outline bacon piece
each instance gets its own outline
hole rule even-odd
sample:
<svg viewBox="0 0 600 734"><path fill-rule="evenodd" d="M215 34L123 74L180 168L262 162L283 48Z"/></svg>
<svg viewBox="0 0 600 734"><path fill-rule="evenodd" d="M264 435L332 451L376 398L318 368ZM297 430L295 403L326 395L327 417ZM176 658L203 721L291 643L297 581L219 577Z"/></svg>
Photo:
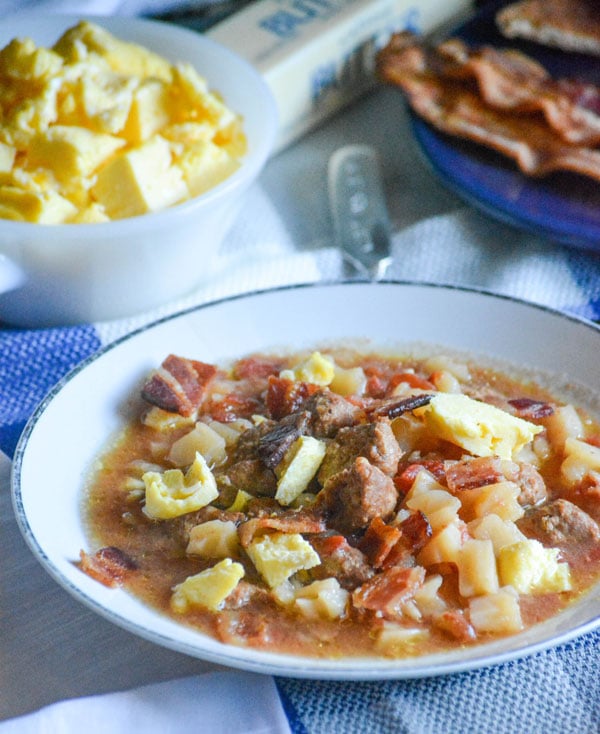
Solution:
<svg viewBox="0 0 600 734"><path fill-rule="evenodd" d="M522 0L511 4L500 10L496 16L496 23L503 34L510 38L520 37L543 44L560 48L567 51L600 54L600 8L596 0Z"/></svg>
<svg viewBox="0 0 600 734"><path fill-rule="evenodd" d="M115 587L121 585L126 581L128 576L138 568L133 560L118 548L112 546L108 546L98 550L97 552L91 555L82 550L80 552L80 561L79 566L86 574L108 587Z"/></svg>
<svg viewBox="0 0 600 734"><path fill-rule="evenodd" d="M442 77L429 62L427 52L421 46L398 41L398 35L378 54L378 74L382 80L401 88L414 112L442 132L478 143L513 159L524 174L532 176L543 176L556 171L569 171L600 180L600 151L581 146L569 145L541 119L534 115L515 114L490 108L464 81Z"/></svg>
<svg viewBox="0 0 600 734"><path fill-rule="evenodd" d="M268 379L268 385L266 397L266 404L269 414L273 419L278 420L300 409L305 401L314 393L319 390L319 386L307 383L294 381L271 375Z"/></svg>
<svg viewBox="0 0 600 734"><path fill-rule="evenodd" d="M224 423L232 422L241 418L249 419L256 414L261 414L263 410L263 405L257 397L239 395L235 393L230 393L218 401L214 400L206 407L206 413L211 416L214 420Z"/></svg>
<svg viewBox="0 0 600 734"><path fill-rule="evenodd" d="M253 518L241 524L238 529L238 537L243 548L247 547L258 532L272 530L287 533L317 533L325 531L326 527L324 521L310 512L294 510L275 515Z"/></svg>
<svg viewBox="0 0 600 734"><path fill-rule="evenodd" d="M253 356L238 360L233 367L233 371L237 380L246 379L265 379L272 375L276 375L282 370L282 364L281 360L265 357Z"/></svg>
<svg viewBox="0 0 600 734"><path fill-rule="evenodd" d="M537 420L554 414L554 407L548 403L528 398L518 398L507 401L515 410L517 416L526 420Z"/></svg>
<svg viewBox="0 0 600 734"><path fill-rule="evenodd" d="M198 361L188 359L171 354L162 363L161 367L153 372L142 387L142 397L148 402L170 412L174 412L187 417L193 415L200 405L205 396L207 389L217 372L217 368L213 365Z"/></svg>
<svg viewBox="0 0 600 734"><path fill-rule="evenodd" d="M384 564L390 552L401 537L401 532L398 528L388 525L382 521L380 517L375 517L369 525L359 545L360 550L366 555L372 565L376 568L381 568Z"/></svg>
<svg viewBox="0 0 600 734"><path fill-rule="evenodd" d="M399 492L404 495L409 492L419 472L425 470L433 475L440 482L445 480L445 462L441 459L424 459L419 461L402 465L398 467L398 472L394 478L394 483Z"/></svg>
<svg viewBox="0 0 600 734"><path fill-rule="evenodd" d="M506 480L503 461L498 457L478 457L455 461L446 461L444 465L447 485L452 494L461 491L484 486Z"/></svg>
<svg viewBox="0 0 600 734"><path fill-rule="evenodd" d="M424 513L420 511L416 511L399 524L403 540L407 542L409 546L414 553L418 552L432 536L432 528L427 518Z"/></svg>
<svg viewBox="0 0 600 734"><path fill-rule="evenodd" d="M430 391L435 390L435 385L429 380L411 372L404 372L400 373L397 373L391 376L388 387L388 391L393 391L399 384L406 383L411 387Z"/></svg>
<svg viewBox="0 0 600 734"><path fill-rule="evenodd" d="M353 592L352 597L353 605L358 609L363 609L381 613L388 618L396 618L402 615L401 606L411 599L416 591L422 586L425 576L425 571L422 567L402 568L396 566L383 571L367 581Z"/></svg>
<svg viewBox="0 0 600 734"><path fill-rule="evenodd" d="M593 147L600 142L600 89L591 84L564 79L554 80L542 65L520 52L512 49L498 49L487 46L477 49L470 49L459 39L451 39L428 52L431 64L442 77L450 79L472 80L477 86L479 97L491 108L519 113L541 113L549 127L559 134L565 142Z"/></svg>
<svg viewBox="0 0 600 734"><path fill-rule="evenodd" d="M436 616L433 621L434 625L452 637L460 642L469 642L475 640L477 636L473 627L467 620L462 610L447 610Z"/></svg>

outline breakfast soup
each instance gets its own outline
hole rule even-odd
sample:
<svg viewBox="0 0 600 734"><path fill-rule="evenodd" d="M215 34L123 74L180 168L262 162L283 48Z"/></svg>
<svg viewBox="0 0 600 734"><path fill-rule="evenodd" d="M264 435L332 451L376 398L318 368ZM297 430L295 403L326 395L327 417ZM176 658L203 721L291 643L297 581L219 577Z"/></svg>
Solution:
<svg viewBox="0 0 600 734"><path fill-rule="evenodd" d="M516 633L559 612L588 589L600 575L600 427L583 410L529 381L454 356L400 357L331 349L297 354L248 356L224 367L170 354L141 387L146 409L98 462L85 503L92 550L82 551L80 567L106 585L121 585L156 609L226 643L314 657L366 656L407 657L481 643Z"/></svg>

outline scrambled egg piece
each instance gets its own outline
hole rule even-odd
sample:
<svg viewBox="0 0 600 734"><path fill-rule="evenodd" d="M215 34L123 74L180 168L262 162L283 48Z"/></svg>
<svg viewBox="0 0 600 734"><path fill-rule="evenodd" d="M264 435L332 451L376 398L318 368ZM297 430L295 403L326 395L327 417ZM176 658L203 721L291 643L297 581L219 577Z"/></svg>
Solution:
<svg viewBox="0 0 600 734"><path fill-rule="evenodd" d="M326 450L325 442L310 436L300 436L289 448L276 470L278 476L277 489L275 498L281 505L289 505L301 494L303 493L312 479L316 474L323 460Z"/></svg>
<svg viewBox="0 0 600 734"><path fill-rule="evenodd" d="M296 533L288 534L276 532L255 538L246 549L249 556L256 568L269 586L273 588L279 586L295 573L301 570L307 570L321 563L319 556L309 543L301 535Z"/></svg>
<svg viewBox="0 0 600 734"><path fill-rule="evenodd" d="M473 399L463 394L437 393L422 411L426 425L438 437L456 444L476 456L488 456L497 455L504 459L513 459L525 445L544 429L539 426L512 415L494 406Z"/></svg>
<svg viewBox="0 0 600 734"><path fill-rule="evenodd" d="M14 39L0 51L0 218L49 224L102 222L156 211L193 197L220 183L237 169L247 147L240 116L231 111L190 64L175 64L138 44L122 41L94 23L82 22L67 30L52 48L38 48L30 38Z"/></svg>
<svg viewBox="0 0 600 734"><path fill-rule="evenodd" d="M538 594L567 591L572 588L568 563L558 562L559 550L555 548L546 548L538 541L534 539L527 539L502 547L498 553L498 566L500 578L503 585L511 585L518 593L529 594Z"/></svg>
<svg viewBox="0 0 600 734"><path fill-rule="evenodd" d="M315 351L306 360L295 367L291 370L285 370L280 373L280 377L303 382L314 384L321 386L328 386L333 380L335 376L335 365L334 361L330 356L322 355L319 351Z"/></svg>
<svg viewBox="0 0 600 734"><path fill-rule="evenodd" d="M145 502L144 511L146 515L154 519L168 519L197 510L207 505L218 496L216 481L203 456L197 451L195 459L185 475L180 469L171 469L164 472L148 471L142 477L145 487Z"/></svg>
<svg viewBox="0 0 600 734"><path fill-rule="evenodd" d="M224 601L235 588L240 580L244 575L244 570L241 564L233 561L229 558L225 558L214 566L187 578L180 584L174 587L171 599L171 607L174 612L181 613L187 612L190 607L203 607L215 611L220 609Z"/></svg>

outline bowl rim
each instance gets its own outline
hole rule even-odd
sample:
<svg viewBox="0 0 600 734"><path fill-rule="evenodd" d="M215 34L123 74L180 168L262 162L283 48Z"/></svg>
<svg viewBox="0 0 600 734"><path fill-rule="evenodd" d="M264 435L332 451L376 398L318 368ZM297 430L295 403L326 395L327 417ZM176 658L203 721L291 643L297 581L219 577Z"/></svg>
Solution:
<svg viewBox="0 0 600 734"><path fill-rule="evenodd" d="M267 112L264 123L264 130L259 137L257 145L246 153L238 169L220 183L203 193L161 210L106 222L45 224L0 219L0 224L6 236L31 236L39 231L57 233L61 238L72 232L73 237L88 236L94 233L109 236L116 233L126 235L132 230L137 233L168 224L171 218L190 215L198 208L209 207L215 199L226 196L228 192L241 188L253 180L273 152L279 122L277 105L271 89L260 72L239 54L211 38L186 27L160 20L127 16L110 16L91 13L41 13L33 11L23 11L0 19L0 26L10 27L11 19L22 21L33 18L42 26L48 24L66 24L64 30L81 21L86 21L103 26L110 32L117 35L128 27L141 29L160 28L169 33L193 40L218 54L255 81L254 93L262 97L261 105ZM214 91L221 91L209 83L209 87ZM202 70L196 68L199 74L204 77ZM163 51L155 51L164 57ZM244 114L234 109L235 114Z"/></svg>

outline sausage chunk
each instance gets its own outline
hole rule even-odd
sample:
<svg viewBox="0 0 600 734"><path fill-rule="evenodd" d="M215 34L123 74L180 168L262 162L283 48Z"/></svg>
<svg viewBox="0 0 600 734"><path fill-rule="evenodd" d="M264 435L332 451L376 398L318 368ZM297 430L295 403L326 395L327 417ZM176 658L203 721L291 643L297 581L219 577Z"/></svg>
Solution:
<svg viewBox="0 0 600 734"><path fill-rule="evenodd" d="M559 499L533 510L527 515L523 522L526 527L543 542L553 546L569 546L575 543L580 543L600 544L600 528L594 519L576 505L564 499Z"/></svg>
<svg viewBox="0 0 600 734"><path fill-rule="evenodd" d="M318 495L315 505L316 511L325 514L328 519L328 524L346 534L366 527L373 518L377 516L384 518L392 513L397 503L398 493L391 478L363 457L359 456L354 461L351 466L332 476Z"/></svg>
<svg viewBox="0 0 600 734"><path fill-rule="evenodd" d="M362 410L341 396L328 389L318 391L307 400L303 407L311 416L311 425L313 436L320 438L333 438L339 429L355 425L362 415Z"/></svg>
<svg viewBox="0 0 600 734"><path fill-rule="evenodd" d="M396 473L402 451L392 431L389 419L383 418L374 422L340 429L335 438L328 445L327 450L318 475L319 481L324 485L328 478L351 465L357 456L362 456L386 475L392 476Z"/></svg>

